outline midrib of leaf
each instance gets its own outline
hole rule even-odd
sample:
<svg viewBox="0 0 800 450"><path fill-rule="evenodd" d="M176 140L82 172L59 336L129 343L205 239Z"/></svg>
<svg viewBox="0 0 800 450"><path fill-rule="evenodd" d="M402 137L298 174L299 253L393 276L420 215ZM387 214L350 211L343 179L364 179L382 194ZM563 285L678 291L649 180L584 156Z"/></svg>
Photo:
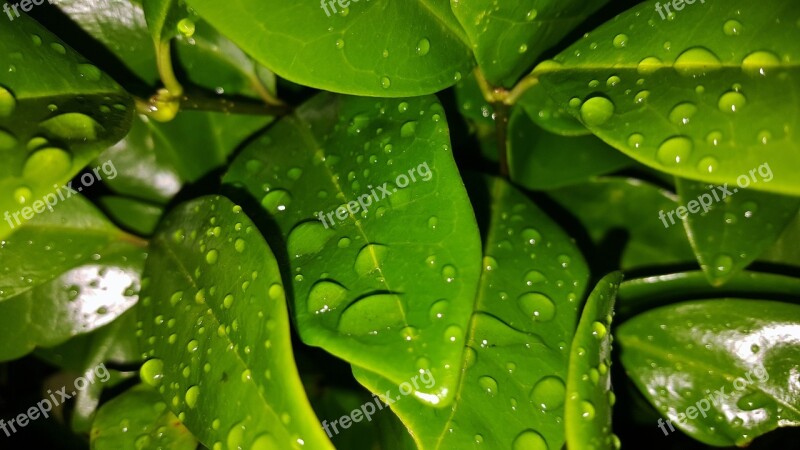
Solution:
<svg viewBox="0 0 800 450"><path fill-rule="evenodd" d="M296 129L306 145L306 149L311 153L314 153L316 148L316 154L326 157L325 146L317 140L309 131L312 124L308 122L298 114L293 117L304 126L300 126L292 120L290 123ZM359 234L363 237L366 244L374 242L367 235L359 220L348 210L348 214L353 220L353 224ZM329 179L336 190L346 198L344 191L327 164L323 163L322 165L327 173ZM370 255L375 266L381 275L385 275L377 257L372 249L370 249ZM401 302L398 299L396 302L402 314L402 318L405 325L409 326L406 311ZM397 292L392 289L389 285L387 276L381 276L381 283L385 286L387 291L396 294Z"/></svg>
<svg viewBox="0 0 800 450"><path fill-rule="evenodd" d="M731 382L740 376L733 375L716 367L711 366L697 360L689 359L681 353L674 353L675 357L669 361L677 360L685 363L690 366L701 369L706 372L716 372L725 377L727 382ZM663 356L664 351L653 345L645 343L637 336L632 335L623 346L635 348L663 360L668 360ZM778 404L782 405L796 414L800 417L800 408L784 402L772 393L765 390L756 385L755 389L775 400Z"/></svg>
<svg viewBox="0 0 800 450"><path fill-rule="evenodd" d="M167 239L162 236L158 240L162 242L162 247L166 250L171 259L173 259L186 279L194 289L199 289L199 286L187 268L179 257L172 249ZM263 392L255 382L253 377L249 382L254 385L258 394L262 401L264 407L275 415L276 418L280 416L270 405L264 396ZM224 323L218 318L217 311L218 304L214 304L208 303L209 308L212 312L211 316L218 326ZM241 364L241 366L249 370L251 367L247 365L239 352L238 345L234 345L234 349L237 349L234 353ZM233 284L240 284L241 281L249 275L243 273ZM237 344L231 339L229 334L225 333L227 341L231 344Z"/></svg>
<svg viewBox="0 0 800 450"><path fill-rule="evenodd" d="M554 61L564 67L553 67L551 66L541 69L537 66L530 75L536 76L569 72L596 71L606 71L610 69L619 70L626 70L637 71L638 67L638 63L631 62L627 63L618 63L609 61L608 64L594 64L588 65L584 64L570 65L570 61ZM740 71L744 68L741 64L726 63L722 63L711 70L706 70L705 73L712 74L719 71L736 69ZM774 67L778 69L790 69L795 70L800 69L800 62L794 62L788 63L780 62L782 63ZM708 64L694 63L687 63L680 66L692 69L702 69L709 66ZM647 67L653 67L653 71L664 69L675 68L674 64L654 64Z"/></svg>

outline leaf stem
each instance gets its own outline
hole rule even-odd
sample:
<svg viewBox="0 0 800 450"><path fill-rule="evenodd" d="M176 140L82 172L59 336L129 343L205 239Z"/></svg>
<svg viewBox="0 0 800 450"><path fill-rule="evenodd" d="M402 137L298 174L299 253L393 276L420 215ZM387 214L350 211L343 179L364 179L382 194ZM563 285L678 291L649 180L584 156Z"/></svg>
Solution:
<svg viewBox="0 0 800 450"><path fill-rule="evenodd" d="M155 43L157 58L157 66L160 77L164 86L172 97L177 97L183 96L183 88L175 75L172 63L170 40L162 40Z"/></svg>
<svg viewBox="0 0 800 450"><path fill-rule="evenodd" d="M526 76L516 84L506 96L503 102L507 105L514 105L523 94L529 89L535 86L539 83L538 76L533 72Z"/></svg>
<svg viewBox="0 0 800 450"><path fill-rule="evenodd" d="M508 124L508 114L509 106L501 101L494 102L494 104L497 135L499 167L500 175L504 178L508 179L510 173L509 169L507 152L508 148L507 144Z"/></svg>

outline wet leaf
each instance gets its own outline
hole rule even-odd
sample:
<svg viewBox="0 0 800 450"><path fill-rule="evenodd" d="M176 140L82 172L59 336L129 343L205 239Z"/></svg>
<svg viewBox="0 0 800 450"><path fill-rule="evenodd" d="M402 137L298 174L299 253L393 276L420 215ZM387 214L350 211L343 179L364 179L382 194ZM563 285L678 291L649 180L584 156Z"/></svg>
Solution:
<svg viewBox="0 0 800 450"><path fill-rule="evenodd" d="M771 194L727 185L715 186L678 178L677 183L680 204L684 209L678 212L678 222L682 213L688 236L700 264L711 284L722 285L755 260L776 241L785 228L797 214L800 207L800 198Z"/></svg>
<svg viewBox="0 0 800 450"><path fill-rule="evenodd" d="M141 369L142 381L156 388L168 406L207 448L226 441L228 448L299 448L333 449L315 417L304 392L293 360L288 314L280 273L273 254L242 209L224 197L200 197L173 209L159 227L145 269L140 314L140 346L148 358Z"/></svg>
<svg viewBox="0 0 800 450"><path fill-rule="evenodd" d="M618 272L609 275L600 280L590 295L582 313L570 351L567 384L567 398L564 413L568 448L591 450L619 450L621 441L612 433L611 419L615 398L612 388L610 368L611 364L612 336L610 331L615 301L622 275Z"/></svg>
<svg viewBox="0 0 800 450"><path fill-rule="evenodd" d="M281 232L279 245L288 249L287 259L293 283L294 313L300 335L307 344L320 347L354 365L375 372L399 384L427 367L438 380L435 388L419 388L416 394L434 403L450 403L459 377L457 364L463 351L464 332L471 314L479 276L480 252L479 236L474 216L450 149L448 131L442 107L433 96L399 100L381 100L321 94L300 107L295 114L281 120L239 154L224 179L226 184L246 190L265 210ZM448 328L463 330L453 341L445 339ZM445 309L447 320L432 320L433 313Z"/></svg>
<svg viewBox="0 0 800 450"><path fill-rule="evenodd" d="M448 408L434 409L408 398L399 399L391 406L411 431L421 450L469 448L480 445L486 448L532 449L560 449L565 441L563 421L569 347L577 323L578 309L588 283L588 269L579 251L564 232L523 194L501 179L485 177L475 179L471 195L476 207L490 206L489 222L485 229L483 271L474 315L467 331L466 353L459 366L464 374L455 392L456 401ZM358 380L383 397L385 392L398 393L398 388L372 374L356 371Z"/></svg>
<svg viewBox="0 0 800 450"><path fill-rule="evenodd" d="M671 422L658 424L665 436L677 428L700 441L713 446L745 446L755 438L776 428L800 425L800 398L796 386L797 370L796 363L800 357L800 305L761 300L714 299L680 303L651 310L622 324L617 333L622 349L621 359L626 371L642 393Z"/></svg>
<svg viewBox="0 0 800 450"><path fill-rule="evenodd" d="M800 149L796 136L800 118L795 112L795 103L786 99L797 97L800 90L796 61L800 55L800 35L797 25L798 13L792 0L770 0L764 4L743 0L731 0L687 6L668 17L665 11L658 12L653 2L643 2L588 34L550 61L540 64L534 72L555 100L606 142L646 165L680 177L718 184L735 183L737 178L768 162L774 169L774 181L752 185L752 189L795 195L799 193Z"/></svg>
<svg viewBox="0 0 800 450"><path fill-rule="evenodd" d="M46 195L51 195L85 166L106 147L121 139L130 127L132 106L128 95L108 76L31 18L24 14L0 28L0 54L5 55L0 70L0 149L4 161L0 168L0 210L12 213L28 211L17 216L29 220L34 208L43 209L42 199ZM7 237L13 228L7 220L0 222L0 239Z"/></svg>

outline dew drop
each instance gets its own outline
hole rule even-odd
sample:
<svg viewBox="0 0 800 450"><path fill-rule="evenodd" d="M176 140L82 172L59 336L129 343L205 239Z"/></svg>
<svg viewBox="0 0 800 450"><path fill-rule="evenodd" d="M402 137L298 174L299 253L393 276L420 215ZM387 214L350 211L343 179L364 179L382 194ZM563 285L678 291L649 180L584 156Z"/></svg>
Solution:
<svg viewBox="0 0 800 450"><path fill-rule="evenodd" d="M638 133L633 133L635 134L631 134L628 138L628 145L629 147L637 149L641 147L644 141L644 137L643 135Z"/></svg>
<svg viewBox="0 0 800 450"><path fill-rule="evenodd" d="M383 88L386 89L390 88L391 84L391 79L385 76L381 78L380 83Z"/></svg>
<svg viewBox="0 0 800 450"><path fill-rule="evenodd" d="M630 38L627 35L623 34L619 34L614 37L613 42L613 46L616 48L620 49L626 47Z"/></svg>
<svg viewBox="0 0 800 450"><path fill-rule="evenodd" d="M715 257L713 264L713 269L715 274L720 275L724 275L728 273L732 270L733 266L733 259L728 255L724 254L720 254Z"/></svg>
<svg viewBox="0 0 800 450"><path fill-rule="evenodd" d="M274 189L269 192L262 198L261 203L270 213L277 214L285 211L292 201L292 196L288 191L281 189Z"/></svg>
<svg viewBox="0 0 800 450"><path fill-rule="evenodd" d="M722 65L717 56L707 49L702 47L694 47L685 51L679 55L674 64L675 71L684 76L693 76L702 75L712 71L719 70Z"/></svg>
<svg viewBox="0 0 800 450"><path fill-rule="evenodd" d="M198 386L192 386L186 391L185 396L185 401L188 407L192 409L196 407L199 395L200 395L200 390Z"/></svg>
<svg viewBox="0 0 800 450"><path fill-rule="evenodd" d="M580 404L581 418L585 420L593 420L596 414L594 405L587 401L581 401Z"/></svg>
<svg viewBox="0 0 800 450"><path fill-rule="evenodd" d="M514 440L512 446L512 450L548 450L548 446L544 438L538 433L532 429L528 429L519 434Z"/></svg>
<svg viewBox="0 0 800 450"><path fill-rule="evenodd" d="M697 166L698 171L705 173L713 173L719 168L719 163L717 159L708 155L707 157L702 158L699 162Z"/></svg>
<svg viewBox="0 0 800 450"><path fill-rule="evenodd" d="M9 132L2 129L0 129L0 151L7 150L12 150L17 146L18 142L17 138Z"/></svg>
<svg viewBox="0 0 800 450"><path fill-rule="evenodd" d="M660 146L657 152L657 158L661 164L668 166L674 166L680 164L685 163L692 151L693 147L693 143L689 138L682 136L677 136L665 140Z"/></svg>
<svg viewBox="0 0 800 450"><path fill-rule="evenodd" d="M345 45L345 43L343 39L337 39L335 42L335 47L338 49L343 49Z"/></svg>
<svg viewBox="0 0 800 450"><path fill-rule="evenodd" d="M80 75L89 81L96 82L100 80L102 76L102 72L95 66L91 64L78 64L78 71Z"/></svg>
<svg viewBox="0 0 800 450"><path fill-rule="evenodd" d="M530 399L536 406L546 411L553 410L562 406L565 400L565 384L562 379L554 376L548 376L540 380L535 384L530 393Z"/></svg>
<svg viewBox="0 0 800 450"><path fill-rule="evenodd" d="M164 374L163 375L164 362L160 359L152 359L145 362L140 369L140 376L143 382L153 387L157 387L162 383Z"/></svg>
<svg viewBox="0 0 800 450"><path fill-rule="evenodd" d="M28 202L32 198L33 194L30 188L26 186L18 186L14 191L12 195L15 201L19 204L24 204Z"/></svg>
<svg viewBox="0 0 800 450"><path fill-rule="evenodd" d="M496 396L498 392L498 385L495 379L489 376L482 376L478 378L478 382L480 389L484 391L488 396L492 397Z"/></svg>
<svg viewBox="0 0 800 450"><path fill-rule="evenodd" d="M739 21L735 20L727 20L723 25L723 31L725 35L730 36L739 36L742 29L742 25Z"/></svg>
<svg viewBox="0 0 800 450"><path fill-rule="evenodd" d="M339 305L345 301L347 296L347 291L344 287L337 283L325 280L321 280L313 285L308 295L307 306L308 311L316 314L320 314L337 309Z"/></svg>
<svg viewBox="0 0 800 450"><path fill-rule="evenodd" d="M417 43L416 50L417 55L422 56L426 55L429 53L430 49L430 43L428 39L424 38Z"/></svg>
<svg viewBox="0 0 800 450"><path fill-rule="evenodd" d="M206 262L211 265L215 264L218 260L219 254L217 250L213 249L206 253L205 258Z"/></svg>
<svg viewBox="0 0 800 450"><path fill-rule="evenodd" d="M450 265L445 265L442 269L442 276L447 283L450 283L454 281L457 275L457 270L454 266Z"/></svg>
<svg viewBox="0 0 800 450"><path fill-rule="evenodd" d="M401 126L400 133L401 137L405 137L406 138L414 136L416 132L417 125L417 121L410 121L405 123Z"/></svg>
<svg viewBox="0 0 800 450"><path fill-rule="evenodd" d="M16 107L17 102L16 99L10 91L4 87L0 86L0 117L8 117L12 115Z"/></svg>
<svg viewBox="0 0 800 450"><path fill-rule="evenodd" d="M582 120L589 126L598 126L603 124L609 120L613 116L615 109L614 105L611 101L604 97L593 97L582 103L580 111Z"/></svg>
<svg viewBox="0 0 800 450"><path fill-rule="evenodd" d="M697 107L693 104L687 102L676 105L669 114L669 120L673 123L677 125L687 125L690 121L697 111Z"/></svg>
<svg viewBox="0 0 800 450"><path fill-rule="evenodd" d="M663 67L663 62L658 58L653 56L642 59L637 66L637 72L642 75L648 75L653 73L659 69Z"/></svg>
<svg viewBox="0 0 800 450"><path fill-rule="evenodd" d="M765 51L756 51L745 57L742 63L742 70L750 76L766 76L781 65L780 59L775 54Z"/></svg>
<svg viewBox="0 0 800 450"><path fill-rule="evenodd" d="M547 296L541 293L524 293L518 299L522 310L528 317L535 321L539 322L552 320L555 317L556 309L554 302Z"/></svg>
<svg viewBox="0 0 800 450"><path fill-rule="evenodd" d="M724 112L735 113L739 111L746 106L747 101L744 95L739 92L733 91L729 91L721 96L719 100L718 105L720 111Z"/></svg>
<svg viewBox="0 0 800 450"><path fill-rule="evenodd" d="M355 272L360 276L365 277L371 276L375 272L380 270L389 252L389 247L379 244L366 244L359 252L356 257L354 268Z"/></svg>

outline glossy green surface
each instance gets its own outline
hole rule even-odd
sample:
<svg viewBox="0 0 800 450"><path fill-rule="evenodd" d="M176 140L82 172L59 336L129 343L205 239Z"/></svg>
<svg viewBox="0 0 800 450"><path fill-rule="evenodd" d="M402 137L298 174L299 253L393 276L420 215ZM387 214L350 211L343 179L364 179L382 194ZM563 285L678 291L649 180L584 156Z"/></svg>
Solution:
<svg viewBox="0 0 800 450"><path fill-rule="evenodd" d="M622 324L617 333L622 350L621 359L626 371L640 390L659 411L671 420L670 424L700 441L715 446L745 446L753 439L775 428L800 425L800 395L796 389L797 363L800 358L800 305L777 302L733 299L714 299L686 302L651 310ZM662 429L665 435L673 431L665 422Z"/></svg>
<svg viewBox="0 0 800 450"><path fill-rule="evenodd" d="M228 448L301 449L303 441L310 449L333 449L319 425L309 404L294 365L285 295L278 266L268 246L242 209L223 197L209 195L181 205L171 211L159 228L144 273L138 335L143 355L148 358L139 372L144 383L156 388L167 405L205 446L210 448L218 443L227 443Z"/></svg>
<svg viewBox="0 0 800 450"><path fill-rule="evenodd" d="M400 398L392 407L409 429L422 450L482 447L496 449L561 448L564 443L564 409L568 353L577 321L579 304L584 295L588 279L588 270L581 254L565 233L522 193L503 180L477 176L469 186L475 207L491 206L490 221L485 228L483 271L474 314L468 330L465 355L459 366L464 375L455 392L455 401L449 408L433 409L409 399ZM355 371L357 378L375 393L397 392L397 387L363 371Z"/></svg>
<svg viewBox="0 0 800 450"><path fill-rule="evenodd" d="M710 188L707 184L678 178L677 185L680 204L688 208L689 213L683 221L689 238L701 267L706 273L711 284L720 286L755 260L778 239L781 233L797 214L800 207L800 198L771 194L733 186L714 186Z"/></svg>
<svg viewBox="0 0 800 450"><path fill-rule="evenodd" d="M109 77L36 22L25 14L0 28L0 54L4 55L0 69L0 151L3 161L0 168L0 211L12 213L32 208L35 202L54 192L76 174L105 148L122 138L130 126L132 106L127 94ZM12 231L12 226L6 219L0 222L0 239L7 237Z"/></svg>
<svg viewBox="0 0 800 450"><path fill-rule="evenodd" d="M451 0L451 7L466 33L479 66L486 78L492 85L511 87L524 72L528 70L544 51L555 44L579 24L601 7L608 0L473 0L469 1Z"/></svg>
<svg viewBox="0 0 800 450"><path fill-rule="evenodd" d="M612 433L611 420L615 396L612 390L610 374L612 342L611 326L616 296L622 277L621 273L613 273L600 280L586 302L570 349L569 364L564 412L567 447L584 450L618 450L620 446L619 439Z"/></svg>
<svg viewBox="0 0 800 450"><path fill-rule="evenodd" d="M93 424L90 437L92 450L139 450L156 448L166 450L194 450L197 446L197 441L191 434L169 410L156 391L151 387L144 385L137 385L105 404L99 411Z"/></svg>
<svg viewBox="0 0 800 450"><path fill-rule="evenodd" d="M279 0L236 0L225 2L214 0L189 0L188 4L215 27L266 67L292 82L330 91L357 95L389 97L429 94L451 86L470 71L473 61L467 37L451 10L448 0L400 1L377 0L347 3L343 10L337 2L326 3L327 13L318 1L290 2Z"/></svg>
<svg viewBox="0 0 800 450"><path fill-rule="evenodd" d="M320 347L354 365L377 373L398 385L424 369L430 369L438 383L435 387L416 390L418 397L433 404L450 404L459 376L458 367L479 278L480 242L474 215L452 156L443 107L431 96L400 100L384 100L319 94L251 143L234 161L223 182L244 191L270 216L264 220L276 224L280 234L272 237L287 253L278 257L288 262L292 286L293 312L301 338L308 344ZM447 310L447 320L432 320L438 310Z"/></svg>
<svg viewBox="0 0 800 450"><path fill-rule="evenodd" d="M797 60L800 56L800 31L797 24L800 14L793 0L768 0L760 3L747 0L730 0L683 7L668 20L662 20L652 1L641 3L591 32L550 61L540 65L533 71L555 100L605 141L644 164L681 177L720 184L735 182L738 177L767 162L776 171L772 182L753 184L753 189L786 194L800 194L800 183L796 175L800 168L797 133L800 117L794 113L794 99L800 91Z"/></svg>

